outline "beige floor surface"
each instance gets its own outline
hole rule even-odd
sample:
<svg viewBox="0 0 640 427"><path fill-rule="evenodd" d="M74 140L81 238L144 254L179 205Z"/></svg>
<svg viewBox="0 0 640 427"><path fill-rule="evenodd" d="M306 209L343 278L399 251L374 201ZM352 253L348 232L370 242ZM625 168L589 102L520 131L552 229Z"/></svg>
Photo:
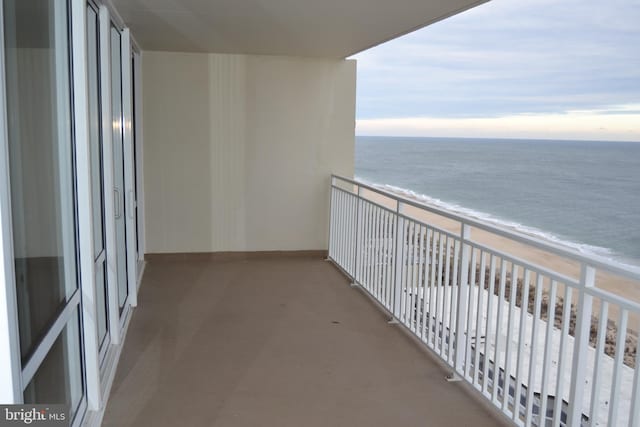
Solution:
<svg viewBox="0 0 640 427"><path fill-rule="evenodd" d="M326 426L372 427L413 426L495 426L501 423L459 383L445 382L446 373L438 363L395 325L388 325L386 318L359 289L349 287L346 279L329 263L320 259L282 256L260 259L225 261L152 261L148 263L139 298L139 305L133 315L103 422L103 426L218 426L303 427Z"/></svg>

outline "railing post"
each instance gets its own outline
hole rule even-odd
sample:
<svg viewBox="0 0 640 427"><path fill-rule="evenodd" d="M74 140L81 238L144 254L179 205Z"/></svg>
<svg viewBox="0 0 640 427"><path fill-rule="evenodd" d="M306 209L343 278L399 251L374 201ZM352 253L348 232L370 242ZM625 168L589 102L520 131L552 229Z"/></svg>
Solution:
<svg viewBox="0 0 640 427"><path fill-rule="evenodd" d="M357 192L356 218L355 237L355 254L353 278L354 278L354 284L360 283L360 278L359 274L361 261L361 254L360 256L361 246L360 242L361 236L361 232L360 228L362 223L362 219L361 217L362 213L361 206L362 202L361 193L361 186L358 185Z"/></svg>
<svg viewBox="0 0 640 427"><path fill-rule="evenodd" d="M577 307L577 320L575 336L572 369L570 392L568 406L568 426L580 426L582 417L582 408L586 369L587 356L590 337L591 318L593 299L592 295L588 294L586 290L595 286L595 269L583 263L581 269L579 296ZM592 404L600 404L597 402L592 402Z"/></svg>
<svg viewBox="0 0 640 427"><path fill-rule="evenodd" d="M402 211L402 206L400 201L398 199L396 212L397 216L396 228L395 251L395 260L394 264L395 270L393 286L394 286L394 297L393 314L395 318L400 318L402 291L401 285L402 283L402 276L404 267L403 262L403 257L405 237L405 230L404 219L400 215Z"/></svg>
<svg viewBox="0 0 640 427"><path fill-rule="evenodd" d="M329 197L330 195L329 206L329 224L328 231L329 229L328 241L328 245L327 260L332 259L333 253L333 227L335 221L333 208L334 188L336 178L332 175L330 180Z"/></svg>
<svg viewBox="0 0 640 427"><path fill-rule="evenodd" d="M634 376L632 394L631 400L630 417L630 421L629 425L634 426L640 424L640 366L638 366L638 361L636 361L636 366L634 369ZM640 339L636 346L636 355L640 354Z"/></svg>
<svg viewBox="0 0 640 427"><path fill-rule="evenodd" d="M471 229L469 225L462 223L461 228L461 248L462 254L460 264L455 267L459 268L458 292L456 329L455 368L461 375L464 375L464 362L465 358L463 353L466 348L465 341L465 332L464 330L466 323L468 293L469 285L468 281L470 261L470 254L471 248L468 242L470 235Z"/></svg>

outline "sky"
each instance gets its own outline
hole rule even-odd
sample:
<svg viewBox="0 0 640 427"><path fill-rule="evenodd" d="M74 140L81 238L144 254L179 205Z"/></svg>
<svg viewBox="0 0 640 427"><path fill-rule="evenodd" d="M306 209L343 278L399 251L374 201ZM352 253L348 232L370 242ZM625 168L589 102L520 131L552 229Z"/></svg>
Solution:
<svg viewBox="0 0 640 427"><path fill-rule="evenodd" d="M640 141L640 0L493 0L472 9L366 51L354 56L358 63L356 130L357 135L432 136L613 140Z"/></svg>

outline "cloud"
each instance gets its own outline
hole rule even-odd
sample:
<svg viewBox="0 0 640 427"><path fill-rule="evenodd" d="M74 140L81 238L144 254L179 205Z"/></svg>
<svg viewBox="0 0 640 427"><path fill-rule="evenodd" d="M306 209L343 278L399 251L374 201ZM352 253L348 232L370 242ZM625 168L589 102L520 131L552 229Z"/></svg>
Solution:
<svg viewBox="0 0 640 427"><path fill-rule="evenodd" d="M372 119L359 119L356 123L356 134L376 136L415 136L450 137L509 138L544 139L603 140L614 141L640 141L640 109L638 105L625 105L598 110L572 111L561 113L523 114L494 117L447 118L437 117L415 117Z"/></svg>
<svg viewBox="0 0 640 427"><path fill-rule="evenodd" d="M357 55L358 68L357 116L359 120L388 119L408 117L455 118L500 118L537 114L563 115L568 111L587 111L605 109L610 105L640 105L640 2L629 0L622 1L570 0L493 0L483 5ZM601 114L621 115L615 111Z"/></svg>

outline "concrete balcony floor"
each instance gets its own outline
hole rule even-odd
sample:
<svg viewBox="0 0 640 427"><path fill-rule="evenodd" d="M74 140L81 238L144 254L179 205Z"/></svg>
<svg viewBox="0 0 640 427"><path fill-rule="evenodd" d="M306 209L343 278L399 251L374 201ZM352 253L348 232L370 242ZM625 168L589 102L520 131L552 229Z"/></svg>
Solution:
<svg viewBox="0 0 640 427"><path fill-rule="evenodd" d="M439 363L396 325L388 325L386 316L358 289L349 287L348 282L333 265L318 258L284 256L216 261L206 260L153 260L148 263L139 298L139 305L133 315L103 422L103 426L265 426L284 427L343 426L494 426L504 424L474 398L464 384L445 382L446 372Z"/></svg>

